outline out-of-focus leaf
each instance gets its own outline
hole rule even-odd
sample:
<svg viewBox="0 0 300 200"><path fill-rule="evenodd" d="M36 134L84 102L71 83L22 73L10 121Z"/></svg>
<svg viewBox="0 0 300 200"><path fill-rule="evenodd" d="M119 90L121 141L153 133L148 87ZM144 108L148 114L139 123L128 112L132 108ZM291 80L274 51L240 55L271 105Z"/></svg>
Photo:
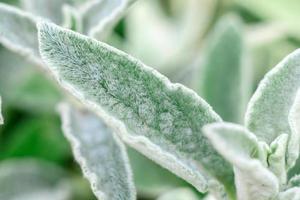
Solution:
<svg viewBox="0 0 300 200"><path fill-rule="evenodd" d="M300 175L296 175L292 177L289 181L288 186L291 187L300 187Z"/></svg>
<svg viewBox="0 0 300 200"><path fill-rule="evenodd" d="M63 171L59 168L51 164L35 160L13 160L2 162L0 165L0 199L11 200L70 200L70 189L67 183L64 179L65 175Z"/></svg>
<svg viewBox="0 0 300 200"><path fill-rule="evenodd" d="M135 149L128 148L128 152L132 169L133 171L135 183L139 196L147 198L154 198L167 191L175 188L180 187L187 186L187 183L173 174L168 171L134 150ZM145 173L145 169L147 169L147 173Z"/></svg>
<svg viewBox="0 0 300 200"><path fill-rule="evenodd" d="M288 119L289 113L296 96L296 93L300 85L300 51L298 50L289 55L267 74L258 87L255 93L249 102L245 118L245 123L248 129L257 135L259 139L264 141L269 144L280 135L284 133L291 135L290 125ZM291 166L290 162L287 166Z"/></svg>
<svg viewBox="0 0 300 200"><path fill-rule="evenodd" d="M204 63L203 63L199 80L200 84L200 88L199 92L207 102L209 102L216 111L224 120L232 122L242 122L243 115L245 110L247 101L251 91L251 86L248 80L251 76L250 71L247 65L245 65L243 41L241 28L238 20L232 16L227 16L220 21L215 29L205 53Z"/></svg>
<svg viewBox="0 0 300 200"><path fill-rule="evenodd" d="M269 168L277 177L281 186L283 186L285 183L286 185L287 177L286 160L287 146L289 139L289 135L287 134L283 134L279 136L271 143L270 148L270 152L268 156L268 160Z"/></svg>
<svg viewBox="0 0 300 200"><path fill-rule="evenodd" d="M300 146L300 100L300 90L298 90L296 97L289 113L289 122L291 130L291 134L288 145L287 150L288 154L287 161L290 165L290 166L294 166L299 156Z"/></svg>
<svg viewBox="0 0 300 200"><path fill-rule="evenodd" d="M284 0L278 0L274 1L270 0L259 1L245 0L235 0L239 6L240 5L243 8L257 16L267 21L275 21L279 23L283 26L288 27L289 31L296 36L299 35L300 30L297 23L300 19L299 13L298 9L300 5L300 2L297 0L289 0L288 2Z"/></svg>
<svg viewBox="0 0 300 200"><path fill-rule="evenodd" d="M206 124L222 120L209 105L192 91L179 84L173 84L165 77L134 58L105 44L65 29L60 28L50 23L40 23L39 28L39 35L41 55L61 85L93 110L118 129L117 133L121 136L124 141L142 153L189 182L200 191L206 191L208 179L207 172L225 184L228 190L233 190L233 175L232 168L213 148L202 132L202 127Z"/></svg>
<svg viewBox="0 0 300 200"><path fill-rule="evenodd" d="M36 23L37 19L32 15L12 6L6 4L0 3L0 42L7 48L23 56L37 64L42 66L42 62L39 55L38 44Z"/></svg>
<svg viewBox="0 0 300 200"><path fill-rule="evenodd" d="M280 193L278 199L279 200L296 200L300 199L300 187L295 187L293 188L288 189L285 191Z"/></svg>
<svg viewBox="0 0 300 200"><path fill-rule="evenodd" d="M4 120L2 114L2 99L0 95L0 124L1 126L4 122Z"/></svg>
<svg viewBox="0 0 300 200"><path fill-rule="evenodd" d="M65 28L79 32L82 32L82 26L80 17L77 10L73 7L68 5L64 5L63 8L63 14L64 18L63 27L65 27Z"/></svg>
<svg viewBox="0 0 300 200"><path fill-rule="evenodd" d="M81 7L80 14L82 19L82 23L83 33L97 39L102 40L109 34L113 27L120 19L124 14L127 9L132 3L137 0L92 0L89 1Z"/></svg>
<svg viewBox="0 0 300 200"><path fill-rule="evenodd" d="M183 199L190 200L199 200L199 198L197 196L191 189L187 188L177 188L179 189L172 190L160 196L157 200L185 200Z"/></svg>
<svg viewBox="0 0 300 200"><path fill-rule="evenodd" d="M59 126L59 121L55 116L50 115L41 116L41 113L38 117L28 116L25 115L23 120L21 122L11 121L8 118L6 121L6 125L13 128L4 131L4 135L0 134L0 152L1 150L0 158L1 160L11 158L29 157L33 157L51 161L59 163L64 163L70 157L71 153L68 148L67 142L63 136Z"/></svg>
<svg viewBox="0 0 300 200"><path fill-rule="evenodd" d="M234 167L235 177L235 181L238 199L245 200L270 200L278 194L279 188L279 184L277 178L257 159L263 159L261 155L261 147L255 135L245 129L244 127L228 123L213 123L215 124L208 125L204 127L204 132L218 152L226 158Z"/></svg>
<svg viewBox="0 0 300 200"><path fill-rule="evenodd" d="M60 111L63 124L63 129L66 137L72 145L72 147L75 158L80 165L85 176L90 182L93 191L99 200L132 200L136 199L136 194L133 182L131 170L125 147L119 139L114 135L113 131L94 114L86 110L80 110L65 104L60 104Z"/></svg>
<svg viewBox="0 0 300 200"><path fill-rule="evenodd" d="M30 13L33 13L34 15L42 17L46 19L50 19L53 22L57 24L61 24L62 22L62 11L63 5L72 3L72 0L21 0L21 4L24 9L25 10Z"/></svg>

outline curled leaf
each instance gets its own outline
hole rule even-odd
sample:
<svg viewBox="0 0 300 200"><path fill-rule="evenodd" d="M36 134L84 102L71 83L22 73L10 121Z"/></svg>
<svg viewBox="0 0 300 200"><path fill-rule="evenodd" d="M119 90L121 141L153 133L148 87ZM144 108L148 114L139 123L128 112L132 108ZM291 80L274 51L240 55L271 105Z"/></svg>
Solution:
<svg viewBox="0 0 300 200"><path fill-rule="evenodd" d="M124 146L114 134L110 128L108 127L95 115L86 110L79 110L66 104L60 104L60 111L63 123L63 130L66 137L72 145L72 147L75 158L80 165L86 178L90 181L91 186L94 193L99 200L132 200L136 199L136 194L132 178L132 173L129 164L129 162L126 151Z"/></svg>
<svg viewBox="0 0 300 200"><path fill-rule="evenodd" d="M61 85L107 121L118 129L117 133L121 136L124 141L145 155L194 185L199 191L207 191L207 174L212 175L229 187L233 186L233 173L231 167L213 148L202 132L202 127L206 124L222 120L208 104L193 92L180 84L172 84L167 78L130 56L105 44L68 30L63 29L49 23L40 23L39 28L39 34L41 55Z"/></svg>
<svg viewBox="0 0 300 200"><path fill-rule="evenodd" d="M270 200L278 194L279 186L276 176L267 169L259 160L260 156L261 148L254 134L248 131L241 126L228 123L215 123L204 127L205 135L209 138L212 144L220 154L224 156L234 167L235 177L235 181L237 192L238 200Z"/></svg>

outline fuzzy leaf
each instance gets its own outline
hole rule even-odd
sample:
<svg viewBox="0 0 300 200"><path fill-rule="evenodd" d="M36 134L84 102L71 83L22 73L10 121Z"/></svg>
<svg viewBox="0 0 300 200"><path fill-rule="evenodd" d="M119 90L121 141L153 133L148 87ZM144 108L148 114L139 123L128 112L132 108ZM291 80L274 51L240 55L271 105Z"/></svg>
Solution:
<svg viewBox="0 0 300 200"><path fill-rule="evenodd" d="M2 99L0 95L0 124L1 126L4 122L4 120L2 114Z"/></svg>
<svg viewBox="0 0 300 200"><path fill-rule="evenodd" d="M111 129L104 124L96 115L86 110L79 110L66 104L60 104L60 111L63 124L63 130L66 137L72 145L72 147L75 158L80 165L84 174L91 184L93 192L99 200L132 200L136 199L136 192L133 183L131 170L125 147L114 134Z"/></svg>
<svg viewBox="0 0 300 200"><path fill-rule="evenodd" d="M242 117L245 110L251 88L248 80L250 76L246 65L245 65L243 40L240 22L231 16L227 16L218 23L209 42L205 55L203 64L201 67L200 83L199 82L200 88L199 92L203 97L225 121L236 122L242 122Z"/></svg>
<svg viewBox="0 0 300 200"><path fill-rule="evenodd" d="M296 93L300 85L300 50L297 50L290 54L266 75L259 85L258 88L248 104L245 120L245 124L249 130L256 134L259 139L264 141L269 144L281 134L287 134L291 135L291 131L288 119L289 113L296 96Z"/></svg>
<svg viewBox="0 0 300 200"><path fill-rule="evenodd" d="M299 200L300 198L300 187L293 187L295 188L291 188L285 191L280 193L278 199L279 200Z"/></svg>
<svg viewBox="0 0 300 200"><path fill-rule="evenodd" d="M13 51L20 54L36 63L37 64L41 65L42 62L39 55L38 44L36 22L38 20L28 13L22 11L15 7L0 3L0 41L4 46Z"/></svg>
<svg viewBox="0 0 300 200"><path fill-rule="evenodd" d="M290 111L289 116L289 122L291 130L291 134L290 137L287 152L288 150L287 159L287 163L288 163L290 167L294 166L299 156L300 146L300 100L300 90L298 90L296 97Z"/></svg>
<svg viewBox="0 0 300 200"><path fill-rule="evenodd" d="M160 196L157 200L181 200L185 199L192 200L199 200L199 198L197 196L191 189L187 188L177 188L179 189L172 190Z"/></svg>
<svg viewBox="0 0 300 200"><path fill-rule="evenodd" d="M235 173L235 182L237 190L237 195L239 200L270 200L277 195L279 187L277 179L257 158L260 158L261 148L256 138L256 136L241 126L228 123L213 123L215 124L208 125L204 127L204 132L218 152L226 158L229 162L233 164Z"/></svg>
<svg viewBox="0 0 300 200"><path fill-rule="evenodd" d="M42 17L46 19L49 19L53 22L57 24L61 24L62 22L62 11L63 5L72 3L72 0L21 0L22 7L27 11L30 13L33 13L34 15Z"/></svg>
<svg viewBox="0 0 300 200"><path fill-rule="evenodd" d="M68 184L63 180L64 174L61 169L51 164L35 160L11 160L9 161L5 161L0 164L0 199L7 200L50 200L54 199L57 200L70 200L70 189Z"/></svg>
<svg viewBox="0 0 300 200"><path fill-rule="evenodd" d="M49 23L40 23L39 28L39 34L41 55L60 84L85 104L119 129L117 132L128 144L192 184L201 191L207 190L207 177L203 171L208 172L229 187L233 185L233 174L231 166L216 152L201 132L203 125L221 120L208 104L193 92L180 84L172 84L167 78L128 55L105 44L68 30L61 28Z"/></svg>
<svg viewBox="0 0 300 200"><path fill-rule="evenodd" d="M86 4L82 6L81 13L83 32L85 34L95 38L101 40L106 37L113 27L119 20L124 14L127 9L135 0L90 0Z"/></svg>

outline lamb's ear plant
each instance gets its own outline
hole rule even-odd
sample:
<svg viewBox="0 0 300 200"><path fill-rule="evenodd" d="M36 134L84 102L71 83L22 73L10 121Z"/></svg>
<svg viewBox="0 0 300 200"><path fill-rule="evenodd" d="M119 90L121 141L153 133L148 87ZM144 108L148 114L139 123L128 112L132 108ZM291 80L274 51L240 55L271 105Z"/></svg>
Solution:
<svg viewBox="0 0 300 200"><path fill-rule="evenodd" d="M245 126L222 122L222 120L205 101L189 89L179 84L173 84L165 77L134 58L106 44L46 22L38 24L41 56L60 85L93 111L107 123L124 142L146 155L193 185L201 192L210 191L214 192L212 188L216 180L223 185L227 193L227 197L219 195L218 199L263 200L297 199L299 192L298 185L288 183L287 174L290 168L294 166L299 150L299 108L300 93L296 94L300 85L300 54L299 49L288 56L266 75L258 87L248 106L245 119Z"/></svg>
<svg viewBox="0 0 300 200"><path fill-rule="evenodd" d="M85 104L91 108L105 120L117 129L116 133L128 144L194 185L198 190L203 192L207 191L210 181L214 177L224 184L230 195L234 195L233 174L231 166L216 152L202 133L202 128L205 124L221 121L220 117L215 113L209 105L194 92L179 84L173 84L165 77L134 58L105 44L84 36L49 23L39 23L39 36L41 55L49 68L62 86Z"/></svg>

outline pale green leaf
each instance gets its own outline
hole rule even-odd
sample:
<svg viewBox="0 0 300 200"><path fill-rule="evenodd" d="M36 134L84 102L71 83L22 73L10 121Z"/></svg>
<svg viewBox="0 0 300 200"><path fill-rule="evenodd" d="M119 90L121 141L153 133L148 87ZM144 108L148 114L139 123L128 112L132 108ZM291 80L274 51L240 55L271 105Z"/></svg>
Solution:
<svg viewBox="0 0 300 200"><path fill-rule="evenodd" d="M259 159L262 155L259 155L262 150L254 134L246 130L244 127L228 123L215 123L204 127L205 135L209 138L212 144L220 154L224 156L234 167L235 177L235 181L238 199L243 200L270 200L277 195L279 188L277 177L272 173L261 163Z"/></svg>
<svg viewBox="0 0 300 200"><path fill-rule="evenodd" d="M269 144L281 134L287 134L291 135L291 131L288 119L290 110L296 96L296 93L300 85L300 51L298 50L290 54L266 75L259 85L255 93L249 102L245 118L245 123L248 129L257 135L259 139L264 141Z"/></svg>
<svg viewBox="0 0 300 200"><path fill-rule="evenodd" d="M81 19L79 15L77 10L73 7L68 5L64 5L63 8L63 19L64 17L63 27L67 28L68 29L73 30L78 32L82 32L82 28Z"/></svg>
<svg viewBox="0 0 300 200"><path fill-rule="evenodd" d="M277 177L282 187L286 182L287 181L286 158L287 146L289 138L288 134L283 134L279 136L271 143L270 147L270 151L271 151L268 156L268 162L269 166L268 167Z"/></svg>
<svg viewBox="0 0 300 200"><path fill-rule="evenodd" d="M187 188L178 188L165 193L166 194L161 195L157 200L185 200L183 199L190 200L197 200L201 199L197 197L197 196L191 189Z"/></svg>
<svg viewBox="0 0 300 200"><path fill-rule="evenodd" d="M63 179L65 175L63 171L59 168L51 164L35 160L11 160L2 162L1 161L0 168L0 199L7 200L70 200L70 190L69 186L65 180Z"/></svg>
<svg viewBox="0 0 300 200"><path fill-rule="evenodd" d="M199 81L199 92L203 97L225 121L236 122L242 122L243 116L250 93L251 88L248 80L251 75L245 63L244 54L245 54L241 26L240 22L232 16L225 16L217 25L209 42L205 51L204 61L201 67L201 71Z"/></svg>
<svg viewBox="0 0 300 200"><path fill-rule="evenodd" d="M124 14L127 9L135 0L91 0L82 6L80 10L80 14L82 19L82 23L83 33L97 39L101 40L105 38L109 34L113 27L120 19Z"/></svg>
<svg viewBox="0 0 300 200"><path fill-rule="evenodd" d="M299 200L300 198L300 187L293 187L295 188L291 188L285 191L280 193L278 197L278 200Z"/></svg>
<svg viewBox="0 0 300 200"><path fill-rule="evenodd" d="M124 146L115 135L111 129L105 124L94 114L86 110L80 110L67 104L60 104L60 111L63 124L63 130L66 137L72 145L72 147L75 158L80 165L85 176L90 182L93 192L99 200L132 200L136 199L136 194L132 178L132 173L130 168L126 150Z"/></svg>
<svg viewBox="0 0 300 200"><path fill-rule="evenodd" d="M0 42L7 48L13 51L22 55L28 59L36 63L36 64L43 65L39 55L38 44L36 23L37 19L30 14L22 11L15 7L0 3Z"/></svg>
<svg viewBox="0 0 300 200"><path fill-rule="evenodd" d="M22 7L28 12L34 14L34 15L42 17L46 19L50 19L53 22L57 24L61 24L63 20L62 19L62 13L63 5L72 3L72 0L21 0Z"/></svg>
<svg viewBox="0 0 300 200"><path fill-rule="evenodd" d="M207 190L207 179L206 172L215 177L229 187L233 186L233 174L231 166L216 152L202 133L203 125L221 120L219 116L213 111L209 105L192 91L179 84L172 84L167 78L130 56L105 44L76 33L48 23L40 23L39 28L39 34L41 55L60 84L85 104L119 129L118 133L128 144L192 184L201 191Z"/></svg>
<svg viewBox="0 0 300 200"><path fill-rule="evenodd" d="M288 118L291 130L291 133L288 146L287 153L288 151L287 158L287 163L288 163L290 167L295 165L296 161L297 160L299 156L300 146L300 102L300 90L298 90L296 97L290 111L289 116Z"/></svg>

